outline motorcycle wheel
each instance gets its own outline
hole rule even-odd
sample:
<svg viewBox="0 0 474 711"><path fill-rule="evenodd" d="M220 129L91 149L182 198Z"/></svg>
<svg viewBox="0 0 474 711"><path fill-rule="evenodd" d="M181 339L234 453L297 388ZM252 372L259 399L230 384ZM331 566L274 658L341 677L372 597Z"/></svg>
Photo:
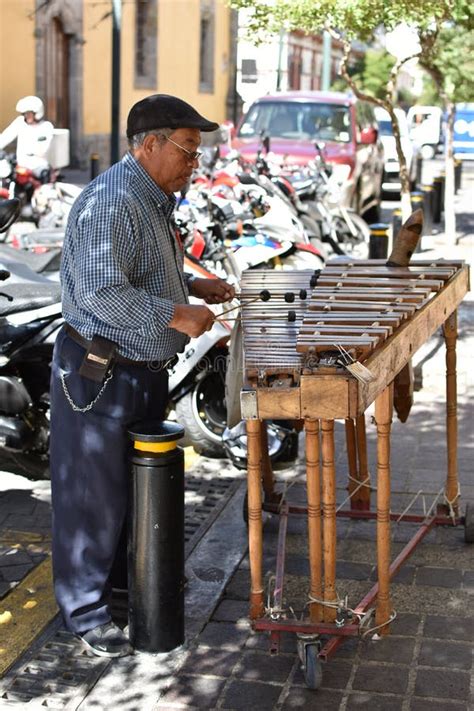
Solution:
<svg viewBox="0 0 474 711"><path fill-rule="evenodd" d="M208 457L217 458L226 457L226 453L222 443L222 434L226 426L225 390L222 374L218 371L208 370L195 384L193 389L185 395L177 402L175 407L177 419L185 428L184 446L190 445L200 454Z"/></svg>

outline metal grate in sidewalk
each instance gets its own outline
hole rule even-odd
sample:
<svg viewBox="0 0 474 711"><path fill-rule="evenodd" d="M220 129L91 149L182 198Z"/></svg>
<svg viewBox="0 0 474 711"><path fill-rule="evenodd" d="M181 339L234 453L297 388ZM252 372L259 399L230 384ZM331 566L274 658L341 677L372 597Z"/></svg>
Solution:
<svg viewBox="0 0 474 711"><path fill-rule="evenodd" d="M240 481L231 477L220 476L216 478L204 479L200 477L186 474L185 481L185 551L187 557L219 514L230 498L238 488Z"/></svg>

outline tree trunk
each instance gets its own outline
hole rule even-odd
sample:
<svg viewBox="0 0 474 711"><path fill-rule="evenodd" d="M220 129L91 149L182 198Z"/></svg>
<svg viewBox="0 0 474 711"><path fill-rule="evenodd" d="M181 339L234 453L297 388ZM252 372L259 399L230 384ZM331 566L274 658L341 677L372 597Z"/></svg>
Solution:
<svg viewBox="0 0 474 711"><path fill-rule="evenodd" d="M455 104L451 101L446 102L447 116L445 151L445 188L444 205L445 225L446 243L449 245L455 245L457 240L456 227L456 221L454 207L455 184L454 169L454 158L453 143L455 110Z"/></svg>
<svg viewBox="0 0 474 711"><path fill-rule="evenodd" d="M391 117L393 134L395 139L396 148L399 164L399 168L401 187L400 193L401 201L402 222L405 222L410 216L412 211L410 193L410 183L406 160L402 149L400 132L398 119L393 109L393 105L385 105Z"/></svg>
<svg viewBox="0 0 474 711"><path fill-rule="evenodd" d="M410 217L411 213L410 184L406 160L402 149L398 119L394 111L395 95L396 83L399 72L403 64L412 59L419 56L418 53L408 56L396 62L392 68L387 82L386 89L385 99L380 99L361 91L357 86L354 80L349 74L348 67L348 63L351 50L351 42L346 38L342 38L337 32L331 31L332 36L342 42L344 47L343 57L341 61L340 70L341 75L351 88L356 96L361 100L383 108L388 112L391 118L399 165L401 188L401 201L402 221L404 222Z"/></svg>

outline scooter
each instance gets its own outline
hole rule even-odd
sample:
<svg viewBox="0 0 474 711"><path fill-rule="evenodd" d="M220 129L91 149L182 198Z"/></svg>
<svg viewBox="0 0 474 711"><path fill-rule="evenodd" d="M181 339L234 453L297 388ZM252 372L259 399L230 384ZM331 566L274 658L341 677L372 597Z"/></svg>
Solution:
<svg viewBox="0 0 474 711"><path fill-rule="evenodd" d="M62 322L59 284L34 271L26 265L6 260L2 254L1 261L0 280L8 280L0 293L0 445L8 458L14 462L15 468L30 477L39 478L47 476L48 468L49 428L49 392L50 366L55 339ZM2 219L7 203L16 203L16 217L20 210L20 200L0 202L0 229L6 230L14 217L12 212L8 221Z"/></svg>
<svg viewBox="0 0 474 711"><path fill-rule="evenodd" d="M38 227L47 229L58 228L64 229L72 205L82 189L74 184L61 181L59 171L51 169L45 169L38 177L32 170L16 165L15 156L0 152L0 198L18 198L21 203L21 212L22 222L17 225L18 230L28 232L32 223ZM20 225L24 224L24 229L20 230Z"/></svg>

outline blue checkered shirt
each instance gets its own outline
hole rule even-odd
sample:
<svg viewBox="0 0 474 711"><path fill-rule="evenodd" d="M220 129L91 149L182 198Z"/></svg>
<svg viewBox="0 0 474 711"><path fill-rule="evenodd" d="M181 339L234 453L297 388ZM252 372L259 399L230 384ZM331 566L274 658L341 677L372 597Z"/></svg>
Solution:
<svg viewBox="0 0 474 711"><path fill-rule="evenodd" d="M174 311L174 304L188 303L187 277L183 274L183 254L170 225L175 199L162 191L132 154L127 153L121 161L99 176L84 189L72 207L65 234L61 272L63 314L66 322L88 339L97 334L115 342L121 355L134 360L163 360L181 351L189 338L168 326Z"/></svg>

